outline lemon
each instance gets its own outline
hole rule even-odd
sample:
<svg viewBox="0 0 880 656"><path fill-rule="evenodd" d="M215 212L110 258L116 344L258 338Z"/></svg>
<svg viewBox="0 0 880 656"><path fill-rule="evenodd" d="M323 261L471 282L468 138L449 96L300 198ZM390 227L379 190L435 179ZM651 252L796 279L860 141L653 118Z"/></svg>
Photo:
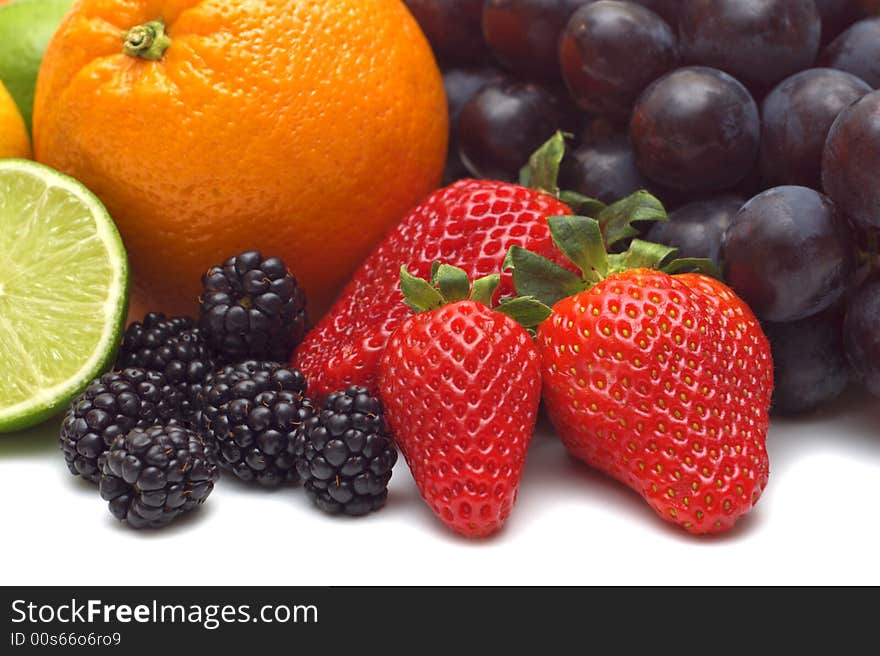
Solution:
<svg viewBox="0 0 880 656"><path fill-rule="evenodd" d="M0 433L32 426L55 414L92 380L110 365L123 330L128 298L128 263L123 243L111 218L99 200L76 180L28 160L0 159Z"/></svg>

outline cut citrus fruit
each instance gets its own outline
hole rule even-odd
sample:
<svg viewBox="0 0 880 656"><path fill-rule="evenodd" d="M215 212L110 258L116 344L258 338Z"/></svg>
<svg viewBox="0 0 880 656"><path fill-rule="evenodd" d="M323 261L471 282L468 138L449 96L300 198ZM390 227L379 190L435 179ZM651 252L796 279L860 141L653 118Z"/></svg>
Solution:
<svg viewBox="0 0 880 656"><path fill-rule="evenodd" d="M77 181L39 164L21 159L0 160L0 434L34 425L53 415L110 364L123 328L128 298L128 264L124 246L111 217L97 198Z"/></svg>

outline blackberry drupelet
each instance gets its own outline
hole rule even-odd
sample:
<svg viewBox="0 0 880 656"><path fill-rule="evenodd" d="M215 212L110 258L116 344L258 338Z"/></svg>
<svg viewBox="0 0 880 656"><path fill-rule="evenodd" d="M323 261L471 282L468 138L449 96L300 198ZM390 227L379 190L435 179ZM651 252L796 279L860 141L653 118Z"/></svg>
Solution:
<svg viewBox="0 0 880 656"><path fill-rule="evenodd" d="M298 370L285 368L274 362L247 361L236 365L229 365L207 377L201 399L199 430L206 436L210 458L223 469L229 471L242 481L255 481L267 487L273 487L298 480L294 466L293 441L297 427L315 412L306 395L306 380Z"/></svg>
<svg viewBox="0 0 880 656"><path fill-rule="evenodd" d="M168 382L162 373L136 368L128 368L121 371L110 372L93 381L86 390L73 400L62 422L60 434L60 443L70 472L97 483L100 476L98 459L107 450L117 437L124 435L135 428L145 428L157 424L173 423L179 418L182 400L179 390Z"/></svg>
<svg viewBox="0 0 880 656"><path fill-rule="evenodd" d="M223 265L211 267L202 277L203 294L200 300L200 329L210 345L225 362L234 362L250 358L287 362L294 347L302 341L306 325L306 301L304 293L281 259L272 257L264 259L258 251L249 251L227 260Z"/></svg>
<svg viewBox="0 0 880 656"><path fill-rule="evenodd" d="M109 502L110 512L118 519L137 529L163 527L180 515L194 509L208 498L218 477L218 468L208 460L204 441L199 435L179 425L169 425L135 429L124 435L119 435L101 459L100 495Z"/></svg>
<svg viewBox="0 0 880 656"><path fill-rule="evenodd" d="M213 358L194 321L188 317L167 318L162 313L148 313L141 322L133 322L126 331L116 361L116 369L134 367L157 371L164 374L169 383L176 386L181 393L181 416L186 423L192 422L204 378L214 367Z"/></svg>
<svg viewBox="0 0 880 656"><path fill-rule="evenodd" d="M320 413L307 418L297 434L295 443L296 467L308 493L320 509L331 514L364 515L383 506L387 497L387 487L398 456L392 440L384 430L382 406L379 400L370 396L365 387L351 387L343 392L337 392L327 397Z"/></svg>

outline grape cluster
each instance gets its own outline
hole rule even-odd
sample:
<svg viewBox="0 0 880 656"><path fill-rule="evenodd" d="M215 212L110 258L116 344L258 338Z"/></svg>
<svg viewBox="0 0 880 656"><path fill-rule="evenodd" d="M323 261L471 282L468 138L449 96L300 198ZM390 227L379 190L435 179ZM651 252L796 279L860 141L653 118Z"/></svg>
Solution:
<svg viewBox="0 0 880 656"><path fill-rule="evenodd" d="M777 363L776 409L782 413L810 410L838 396L852 374L880 395L880 283L878 249L880 232L880 0L404 0L427 34L443 70L452 121L447 181L466 176L515 180L528 156L559 128L575 135L561 169L562 186L609 203L642 188L653 192L670 210L670 222L652 229L648 238L679 248L680 256L715 258L730 285L750 304L770 335Z"/></svg>

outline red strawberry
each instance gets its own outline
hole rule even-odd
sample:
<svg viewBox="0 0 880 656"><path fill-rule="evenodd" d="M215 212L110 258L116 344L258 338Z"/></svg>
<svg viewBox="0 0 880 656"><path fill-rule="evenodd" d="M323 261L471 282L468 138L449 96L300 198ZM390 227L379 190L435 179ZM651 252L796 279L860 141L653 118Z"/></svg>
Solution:
<svg viewBox="0 0 880 656"><path fill-rule="evenodd" d="M568 206L553 196L521 186L494 181L462 180L433 194L407 215L366 260L330 311L307 336L294 355L294 364L309 380L310 391L319 397L354 384L375 389L378 361L392 333L409 315L399 290L399 270L404 264L414 276L427 277L434 262L440 259L463 268L472 279L499 271L510 245L520 245L564 265L567 260L554 248L545 217L572 213ZM535 183L545 189L553 189L563 146L562 136L558 135L533 157ZM511 276L502 276L499 297L513 295Z"/></svg>
<svg viewBox="0 0 880 656"><path fill-rule="evenodd" d="M475 282L473 292L468 300L469 280L462 270L442 265L434 277L440 290L401 271L402 285L411 304L418 309L434 308L407 318L394 333L381 360L379 386L388 426L407 461L421 494L439 518L452 529L467 537L485 537L500 529L514 505L528 447L532 437L540 399L540 359L530 334L509 315L521 315L525 308L535 324L550 314L548 308L519 299L494 310L487 306L498 283L498 275Z"/></svg>
<svg viewBox="0 0 880 656"><path fill-rule="evenodd" d="M622 255L607 255L600 236L601 227L595 220L578 217L560 217L550 222L560 248L578 259L584 277L581 281L522 251L510 254L518 289L525 293L536 293L531 278L536 272L542 300L554 302L553 315L538 328L546 409L563 442L574 455L630 486L642 495L658 514L694 533L724 532L753 507L767 483L769 466L765 443L773 384L773 368L769 344L752 312L731 290L716 280L699 274L674 275L636 267L658 265L669 258L673 250L637 241ZM693 260L670 264L671 270L695 264Z"/></svg>

